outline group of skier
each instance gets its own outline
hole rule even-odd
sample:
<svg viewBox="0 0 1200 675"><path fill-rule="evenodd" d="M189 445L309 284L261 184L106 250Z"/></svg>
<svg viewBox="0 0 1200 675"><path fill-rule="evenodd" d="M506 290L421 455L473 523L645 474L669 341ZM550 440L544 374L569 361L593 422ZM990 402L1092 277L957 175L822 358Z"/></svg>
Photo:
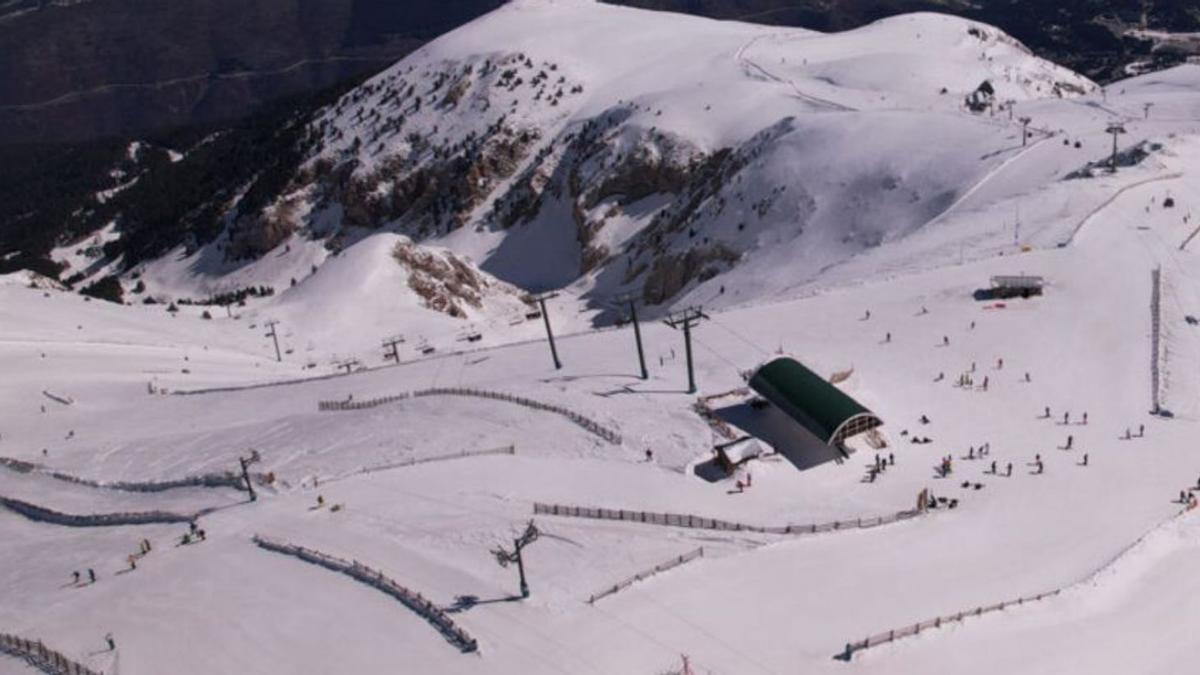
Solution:
<svg viewBox="0 0 1200 675"><path fill-rule="evenodd" d="M868 470L868 481L874 483L879 474L884 472L889 465L895 466L895 458L893 453L888 453L887 458L877 453L875 456L874 463Z"/></svg>

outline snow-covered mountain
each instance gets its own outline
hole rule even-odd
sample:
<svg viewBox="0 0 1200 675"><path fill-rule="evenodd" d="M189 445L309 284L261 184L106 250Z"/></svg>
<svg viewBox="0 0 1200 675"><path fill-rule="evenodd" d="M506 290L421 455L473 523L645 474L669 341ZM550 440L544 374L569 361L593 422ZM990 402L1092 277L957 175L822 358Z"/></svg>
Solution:
<svg viewBox="0 0 1200 675"><path fill-rule="evenodd" d="M1187 67L1102 90L1084 78L1033 56L1021 44L993 28L939 13L898 16L846 33L824 34L628 9L582 0L520 0L447 35L349 92L304 123L294 170L265 181L257 175L236 192L218 194L197 210L219 213L215 238L196 235L164 256L128 264L105 253L122 248L124 216L119 213L88 241L64 246L52 257L79 266L85 282L120 269L127 298L205 300L266 288L275 294L260 304L262 313L317 317L375 279L404 274L390 250L400 235L417 250L442 249L490 290L457 316L431 309L404 280L393 285L398 303L360 315L364 346L411 323L443 327L414 330L443 345L487 327L484 340L528 338L538 329L530 314L511 302L517 291L560 290L568 330L612 320L611 298L629 292L643 300L649 317L689 303L719 308L753 304L892 274L1061 244L1078 224L1062 216L1098 206L1110 195L1093 180L1065 180L1107 160L1107 124L1138 121L1146 101L1169 106L1162 81L1190 88L1195 70ZM1155 128L1143 126L1126 139L1131 146L1165 147ZM339 264L344 289L319 280L318 272L344 256L355 262ZM209 140L164 161L186 164ZM137 189L141 174L132 174L110 192ZM1161 167L1161 151L1134 153Z"/></svg>
<svg viewBox="0 0 1200 675"><path fill-rule="evenodd" d="M1080 96L1096 88L1087 80L1036 58L1015 41L992 28L947 16L926 14L892 18L849 33L828 35L644 12L579 1L518 1L442 38L341 98L314 123L320 138L313 156L271 209L286 205L291 216L276 231L316 232L335 237L326 224L393 230L467 254L486 271L525 288L564 287L602 299L618 291L636 290L651 306L671 303L686 295L713 295L730 268L787 265L787 283L814 280L824 268L914 231L943 211L985 174L1016 153L1017 126L1001 110L1012 101Z"/></svg>
<svg viewBox="0 0 1200 675"><path fill-rule="evenodd" d="M0 275L0 661L5 670L52 648L95 672L134 674L410 672L512 675L578 673L1189 673L1198 646L1199 418L1200 67L1186 66L1097 89L985 27L931 14L901 17L846 34L820 35L549 0L518 2L438 42L310 118L270 131L280 150L210 195L204 172L246 147L211 136L183 149L128 148L88 236L52 251L97 298L123 295L128 306L83 297L32 273ZM836 452L806 419L747 390L749 370L789 353L884 423ZM612 293L633 289L646 302L638 329L595 327ZM992 280L1021 274L1042 277L1043 294L996 300ZM694 302L707 310L685 337L654 315ZM175 198L211 215L172 223L153 207ZM831 393L807 374L789 381L824 409ZM191 193L156 173L174 168L199 181ZM559 286L544 315L527 293ZM382 359L380 343L401 333L395 365ZM518 573L508 554L528 531ZM866 419L847 405L842 429Z"/></svg>
<svg viewBox="0 0 1200 675"><path fill-rule="evenodd" d="M310 123L299 169L267 198L257 186L251 208L238 193L228 200L223 234L211 243L135 266L124 275L127 288L142 282L152 295L203 297L252 286L270 286L282 295L321 266L329 255L367 243L376 232L393 232L449 250L484 272L528 291L565 287L597 310L615 293L633 291L657 312L686 301L729 306L815 282L840 263L916 233L1021 150L1020 125L1009 110L1017 102L1072 99L1096 90L1090 81L1034 57L1022 45L992 28L945 15L921 14L892 18L848 33L822 34L626 9L580 0L521 0L449 34L343 96Z"/></svg>

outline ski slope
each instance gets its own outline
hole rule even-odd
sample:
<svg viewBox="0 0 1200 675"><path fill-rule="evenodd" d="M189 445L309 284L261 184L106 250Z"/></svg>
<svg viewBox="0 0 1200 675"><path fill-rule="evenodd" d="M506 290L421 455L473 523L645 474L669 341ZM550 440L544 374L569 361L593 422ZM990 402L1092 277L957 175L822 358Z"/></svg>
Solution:
<svg viewBox="0 0 1200 675"><path fill-rule="evenodd" d="M235 470L253 448L262 458L251 470L275 477L254 502L229 487L129 493L0 468L0 495L70 514L204 510L205 541L178 546L186 525L71 527L31 520L0 507L0 631L36 638L103 673L315 673L402 670L435 673L678 673L685 653L696 673L1174 673L1191 671L1200 625L1193 608L1200 525L1177 497L1200 479L1194 441L1200 417L1200 345L1187 317L1200 314L1199 245L1187 246L1200 200L1200 68L1191 66L1133 79L1072 99L1045 96L1049 82L1065 79L993 32L984 52L962 23L929 15L902 17L841 36L718 23L570 2L517 2L435 43L398 69L460 56L488 36L515 49L560 50L588 93L555 124L604 102L593 44L606 38L614 88L655 83L657 93L637 104L652 111L678 93L634 49L684 52L677 87L698 92L701 70L742 83L711 100L747 111L744 127L709 125L698 112L664 113L701 147L753 135L787 103L795 126L765 142L743 184L760 187L768 174L791 187L827 180L821 196L841 188L865 227L895 218L875 247L852 247L834 229L792 240L776 224L748 234L765 242L732 268L683 290L674 304L705 303L711 317L694 328L696 378L703 397L744 387L742 372L785 352L823 375L853 370L841 387L881 417L895 465L869 483L875 453L862 443L846 462L807 466L806 444L785 447L714 483L696 475L722 438L692 409L681 334L655 320L641 324L650 378L641 381L630 327L593 329L603 269L548 302L561 370L516 289L488 274L484 305L460 320L429 309L406 290L414 269L395 260L400 228L358 233L335 257L298 235L288 252L241 267L239 284L321 260L317 271L273 297L203 319L201 307L91 303L25 275L0 278L0 455L94 481L162 481ZM915 62L918 84L874 73L918 41L961 53L991 73L1053 73L1008 79L1015 117L1033 118L1028 145L1004 113L979 119L917 93L927 85L975 87L955 63ZM881 527L796 535L694 529L533 514L534 503L676 513L770 526L872 518L911 509L924 488L959 505ZM463 654L406 605L344 575L254 546L256 534L361 562L432 600L479 643L478 653ZM321 411L321 401L365 401L434 387L471 387L560 405L621 433L612 444L556 413L491 399L457 396L406 398L363 410ZM882 159L951 190L935 201L872 203L870 186L837 183ZM1060 588L1061 594L835 660L846 643L932 618ZM548 222L502 231L467 227L418 247L443 261L457 255L487 270L487 248ZM1120 147L1158 144L1140 163L1089 178L1065 178L1109 153L1112 121L1126 124ZM1151 416L1151 273L1163 275L1160 399L1173 418ZM995 274L1045 276L1044 297L995 303L972 298ZM492 549L510 545L532 517L543 534L524 551L531 597L517 600L517 571L497 565ZM702 547L705 555L589 605L592 594ZM142 270L148 285L193 284L188 261L178 258ZM437 348L427 355L405 342L399 363L384 368L378 341L400 331ZM373 368L338 375L329 361L352 356ZM561 251L539 247L524 263L562 264ZM280 319L282 361L264 332L267 319ZM765 87L780 97L770 105L741 94ZM0 673L29 672L21 662L0 655ZM410 462L511 446L515 452ZM90 568L99 581L75 586L71 572ZM484 333L479 342L457 341L467 325ZM948 454L954 471L943 479L935 469ZM622 225L633 238L644 224L632 217ZM798 165L815 146L823 164ZM153 551L128 564L143 538ZM708 42L660 39L674 31ZM937 119L935 140L918 133ZM968 372L976 386L954 386ZM990 457L970 458L986 442Z"/></svg>

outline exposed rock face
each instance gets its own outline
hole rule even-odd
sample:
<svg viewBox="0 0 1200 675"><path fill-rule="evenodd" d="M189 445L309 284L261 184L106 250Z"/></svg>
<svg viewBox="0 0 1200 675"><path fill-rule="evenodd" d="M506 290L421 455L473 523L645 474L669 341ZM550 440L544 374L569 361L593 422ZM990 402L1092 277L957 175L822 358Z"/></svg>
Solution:
<svg viewBox="0 0 1200 675"><path fill-rule="evenodd" d="M398 243L393 250L393 257L408 270L408 286L423 299L424 306L456 318L466 318L465 305L478 309L483 305L483 294L489 286L489 282L473 268L453 254L422 249L407 239Z"/></svg>
<svg viewBox="0 0 1200 675"><path fill-rule="evenodd" d="M296 208L295 201L285 200L280 203L257 214L239 216L229 230L229 245L226 251L228 259L235 260L257 258L276 248L295 232L298 227L294 213Z"/></svg>
<svg viewBox="0 0 1200 675"><path fill-rule="evenodd" d="M723 267L736 263L740 257L737 253L720 244L691 248L682 254L668 254L655 258L652 267L647 275L643 286L642 299L646 304L655 305L668 301L687 286L692 280L705 281L719 274Z"/></svg>

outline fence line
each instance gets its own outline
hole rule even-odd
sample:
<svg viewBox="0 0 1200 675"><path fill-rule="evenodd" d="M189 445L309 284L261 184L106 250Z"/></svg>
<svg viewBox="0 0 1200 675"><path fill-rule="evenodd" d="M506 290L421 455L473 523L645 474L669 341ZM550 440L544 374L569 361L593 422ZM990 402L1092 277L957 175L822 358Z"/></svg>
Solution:
<svg viewBox="0 0 1200 675"><path fill-rule="evenodd" d="M191 522L213 509L207 509L188 515L163 511L127 512L104 514L67 514L19 500L0 496L0 505L34 521L74 527L89 527L181 523Z"/></svg>
<svg viewBox="0 0 1200 675"><path fill-rule="evenodd" d="M1179 248L1180 251L1184 251L1193 239L1198 235L1200 235L1200 226L1199 226L1191 232L1180 245Z"/></svg>
<svg viewBox="0 0 1200 675"><path fill-rule="evenodd" d="M704 556L702 547L671 559L652 568L634 575L590 596L588 600L588 604L593 604L598 600L626 589L635 583L682 565Z"/></svg>
<svg viewBox="0 0 1200 675"><path fill-rule="evenodd" d="M366 566L356 561L349 561L311 549L255 535L252 540L257 545L266 550L296 557L304 561L344 574L390 595L425 619L442 633L446 640L465 653L478 651L477 641L455 623L448 614L435 604L418 593L399 584L379 571Z"/></svg>
<svg viewBox="0 0 1200 675"><path fill-rule="evenodd" d="M849 642L837 657L848 662L855 652L893 642L898 639L916 635L925 630L937 629L948 623L961 622L968 617L978 616L1031 602L1035 602L1061 594L1062 588L985 606L980 606L970 610L940 617L871 636L857 642Z"/></svg>
<svg viewBox="0 0 1200 675"><path fill-rule="evenodd" d="M55 471L34 463L7 457L0 457L0 465L13 471L21 473L38 473L59 480L90 487L132 492L160 492L183 487L230 488L245 491L245 487L241 477L231 472L205 474L163 481L115 481L109 482L83 478L69 474Z"/></svg>
<svg viewBox="0 0 1200 675"><path fill-rule="evenodd" d="M1151 313L1151 376L1152 398L1152 412L1157 415L1161 409L1160 384L1161 379L1160 368L1161 328L1161 268L1157 267L1152 270L1152 291L1150 307Z"/></svg>
<svg viewBox="0 0 1200 675"><path fill-rule="evenodd" d="M434 396L465 396L497 400L512 403L537 410L555 413L565 417L580 427L610 443L617 445L622 444L622 437L617 431L610 429L583 415L562 406L544 403L533 399L500 392L460 387L428 388L405 393L361 400L318 401L318 411L340 411L368 409L410 398Z"/></svg>
<svg viewBox="0 0 1200 675"><path fill-rule="evenodd" d="M455 453L418 458L411 458L398 462L362 468L357 474L366 474L434 462L462 459L472 457L499 455L515 455L515 445L509 445L504 447L480 450L466 450Z"/></svg>
<svg viewBox="0 0 1200 675"><path fill-rule="evenodd" d="M855 652L891 642L901 638L916 635L922 631L937 628L953 621L961 622L967 617L978 616L1031 602L1035 602L1058 595L1068 588L1091 581L1105 570L1113 566L1122 558L1156 532L1166 525L1188 514L1191 509L1187 508L1159 523L1108 559L1099 567L1082 578L1049 591L1002 602L987 606L979 606L974 609L921 622L868 637L860 641L847 643L837 658L849 661Z"/></svg>
<svg viewBox="0 0 1200 675"><path fill-rule="evenodd" d="M42 394L47 398L54 401L67 406L73 405L74 401L71 397L54 394L54 393L47 390L42 390Z"/></svg>
<svg viewBox="0 0 1200 675"><path fill-rule="evenodd" d="M29 640L5 633L0 633L0 651L16 658L22 659L35 668L50 675L103 675L103 672L93 670L87 667L57 651L48 648L39 640Z"/></svg>
<svg viewBox="0 0 1200 675"><path fill-rule="evenodd" d="M534 502L534 514L593 519L626 521L653 525L724 531L737 531L767 534L801 535L852 529L864 529L911 519L923 513L916 510L899 512L883 516L813 524L792 524L781 526L759 526L687 514L661 513L631 510L582 507Z"/></svg>

